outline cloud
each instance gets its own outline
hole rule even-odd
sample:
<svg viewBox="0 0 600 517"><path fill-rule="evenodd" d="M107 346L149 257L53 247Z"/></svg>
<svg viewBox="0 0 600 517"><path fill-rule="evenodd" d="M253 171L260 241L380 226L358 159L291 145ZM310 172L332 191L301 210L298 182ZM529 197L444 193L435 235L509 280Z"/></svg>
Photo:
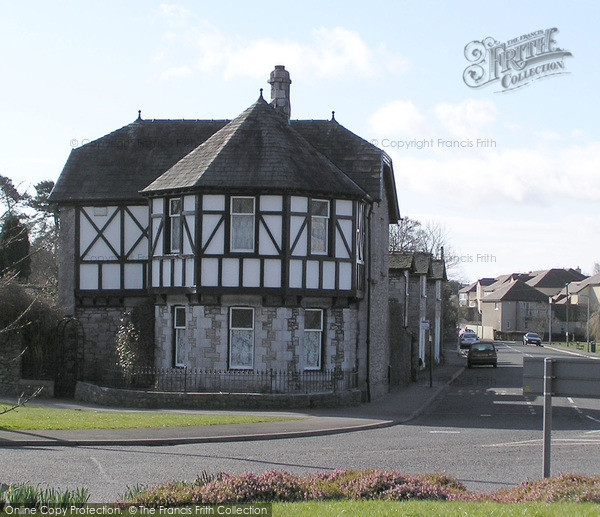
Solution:
<svg viewBox="0 0 600 517"><path fill-rule="evenodd" d="M436 117L441 126L450 136L460 138L476 138L481 129L492 124L496 119L498 111L492 100L484 100L468 99L458 104L444 103L436 105L433 110Z"/></svg>
<svg viewBox="0 0 600 517"><path fill-rule="evenodd" d="M429 136L432 130L427 121L425 116L421 114L417 107L410 101L397 100L390 103L377 110L369 119L369 123L372 131L379 136L386 136L395 135L406 138L424 138Z"/></svg>
<svg viewBox="0 0 600 517"><path fill-rule="evenodd" d="M316 76L342 79L348 77L371 78L385 73L396 74L405 72L409 65L402 56L389 52L383 43L373 47L363 40L358 32L341 27L312 29L306 43L290 39L276 40L268 37L251 39L241 37L233 38L223 33L219 28L188 10L176 5L161 4L158 17L163 20L168 29L162 33L161 47L156 53L163 69L160 73L160 78L167 79L179 75L171 70L186 67L191 71L220 74L227 79L239 77L262 78L265 72L275 64L283 64L307 81Z"/></svg>
<svg viewBox="0 0 600 517"><path fill-rule="evenodd" d="M511 148L500 150L487 150L465 149L458 151L439 152L421 156L399 152L393 149L387 150L392 156L399 183L406 190L422 193L438 192L459 200L467 194L470 206L482 208L501 204L507 201L535 205L549 205L558 200L600 201L600 176L597 171L597 165L600 161L600 142L595 142L582 146L572 146L561 148L550 148L543 146L532 148Z"/></svg>

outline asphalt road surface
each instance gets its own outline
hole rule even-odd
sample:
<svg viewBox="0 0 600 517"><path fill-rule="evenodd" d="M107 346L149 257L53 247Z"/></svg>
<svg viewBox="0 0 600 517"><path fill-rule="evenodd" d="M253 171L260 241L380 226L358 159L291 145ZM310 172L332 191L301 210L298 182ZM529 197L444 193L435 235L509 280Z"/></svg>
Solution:
<svg viewBox="0 0 600 517"><path fill-rule="evenodd" d="M194 479L202 470L238 472L274 468L300 473L338 468L356 468L373 467L418 472L444 471L464 482L468 488L488 491L521 482L526 478L540 478L542 470L542 397L522 396L522 361L524 355L562 355L554 350L550 354L543 348L511 343L498 343L499 368L483 367L466 370L428 410L410 423L389 428L328 436L266 441L157 447L104 447L0 449L0 482L9 483L24 481L65 488L88 486L93 502L110 502L123 493L128 485L152 484L175 479ZM600 472L600 400L553 398L552 473L571 472L591 474Z"/></svg>

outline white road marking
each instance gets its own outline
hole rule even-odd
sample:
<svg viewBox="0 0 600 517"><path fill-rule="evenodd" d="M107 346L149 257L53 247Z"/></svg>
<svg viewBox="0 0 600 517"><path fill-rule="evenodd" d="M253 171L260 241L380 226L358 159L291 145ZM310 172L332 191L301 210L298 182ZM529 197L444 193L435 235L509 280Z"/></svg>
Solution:
<svg viewBox="0 0 600 517"><path fill-rule="evenodd" d="M458 431L440 430L436 430L434 431L429 431L430 434L459 434L462 432Z"/></svg>
<svg viewBox="0 0 600 517"><path fill-rule="evenodd" d="M490 417L493 415L489 414L482 414L479 416L484 417Z"/></svg>
<svg viewBox="0 0 600 517"><path fill-rule="evenodd" d="M90 457L90 459L98 469L102 477L107 481L111 482L114 480L107 473L98 460L94 457Z"/></svg>
<svg viewBox="0 0 600 517"><path fill-rule="evenodd" d="M595 445L600 444L600 439L594 439L578 438L576 439L553 439L552 442L554 444L573 445L584 445L593 444ZM542 443L542 439L533 439L535 440L518 441L484 445L480 446L485 448L500 447L523 446L528 446L537 445Z"/></svg>
<svg viewBox="0 0 600 517"><path fill-rule="evenodd" d="M587 418L596 422L600 423L600 420L593 417L589 415L585 415L586 417Z"/></svg>

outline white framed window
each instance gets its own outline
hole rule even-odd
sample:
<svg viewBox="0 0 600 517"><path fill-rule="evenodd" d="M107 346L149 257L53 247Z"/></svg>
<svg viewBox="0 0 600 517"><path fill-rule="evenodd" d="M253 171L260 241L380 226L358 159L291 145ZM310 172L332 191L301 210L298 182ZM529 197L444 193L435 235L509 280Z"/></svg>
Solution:
<svg viewBox="0 0 600 517"><path fill-rule="evenodd" d="M304 334L304 341L305 369L310 370L317 370L321 369L322 363L322 349L323 327L323 315L324 311L321 309L305 309Z"/></svg>
<svg viewBox="0 0 600 517"><path fill-rule="evenodd" d="M181 224L182 202L181 198L171 198L168 202L168 214L169 234L170 232L169 241L169 246L168 253L180 253L181 249L182 231Z"/></svg>
<svg viewBox="0 0 600 517"><path fill-rule="evenodd" d="M232 252L253 252L255 240L255 199L252 197L231 197L231 233L230 248Z"/></svg>
<svg viewBox="0 0 600 517"><path fill-rule="evenodd" d="M177 367L181 367L185 366L183 355L184 346L186 334L186 308L183 306L176 306L173 310L174 343L173 363Z"/></svg>
<svg viewBox="0 0 600 517"><path fill-rule="evenodd" d="M311 225L311 253L325 255L328 251L329 209L330 211L329 201L325 200L318 200L314 199L310 201Z"/></svg>
<svg viewBox="0 0 600 517"><path fill-rule="evenodd" d="M246 307L230 307L229 330L229 369L252 369L254 356L254 309Z"/></svg>

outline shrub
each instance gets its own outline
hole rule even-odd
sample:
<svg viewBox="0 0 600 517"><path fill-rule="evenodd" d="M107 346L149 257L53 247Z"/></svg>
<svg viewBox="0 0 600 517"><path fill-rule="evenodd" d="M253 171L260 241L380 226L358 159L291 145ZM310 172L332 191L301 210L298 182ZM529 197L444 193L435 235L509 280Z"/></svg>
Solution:
<svg viewBox="0 0 600 517"><path fill-rule="evenodd" d="M0 511L2 511L6 505L15 507L38 508L42 506L68 508L72 506L82 507L89 500L89 491L85 488L80 488L72 490L64 490L49 488L41 488L39 485L35 486L28 483L20 483L12 485L3 485L0 494Z"/></svg>

